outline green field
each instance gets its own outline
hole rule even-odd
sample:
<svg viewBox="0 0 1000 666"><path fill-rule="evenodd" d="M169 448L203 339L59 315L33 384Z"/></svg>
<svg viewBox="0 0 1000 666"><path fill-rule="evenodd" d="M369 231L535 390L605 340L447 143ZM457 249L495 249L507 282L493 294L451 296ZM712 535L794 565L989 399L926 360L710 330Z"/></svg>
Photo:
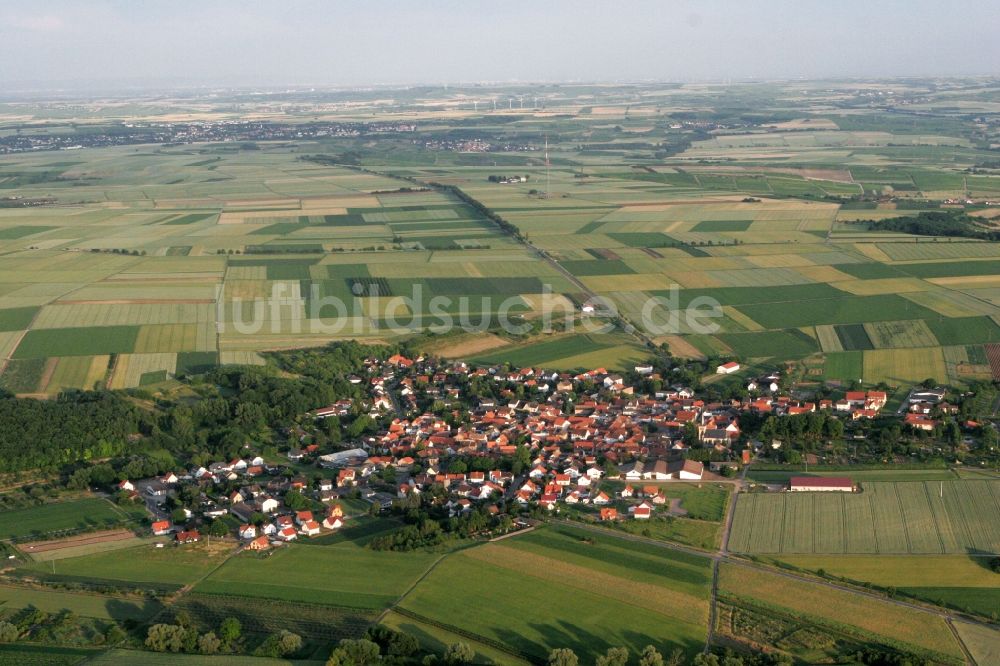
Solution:
<svg viewBox="0 0 1000 666"><path fill-rule="evenodd" d="M123 145L78 150L70 161L57 151L16 152L0 156L0 187L10 202L39 198L45 205L0 207L0 360L6 361L0 384L14 392L51 395L100 382L103 356L112 388L137 388L199 371L237 354L326 344L339 336L392 342L410 333L387 329L388 297L422 290L425 302L401 309L416 329L433 324L431 297L453 299L438 310L454 315L496 314L502 300L513 296L512 312L538 323L544 284L573 312L592 292L607 295L635 325L648 295L665 296L677 284L682 307L700 295L728 305L717 338L694 334L690 326L652 336L679 334L697 348L740 357L800 361L821 351L830 355L819 373L820 359L809 359L814 379L884 381L896 385L932 376L961 385L984 376L944 362L942 347L1000 341L997 243L916 236L880 230L867 221L941 208L943 199L1000 195L1000 177L967 172L994 159L973 119L991 109L995 92L961 80L947 91L914 79L905 93L924 100L918 116L854 107L859 90L835 81L825 90L781 81L728 86L723 97L692 84L669 86L621 84L545 90L553 114L484 115L437 91L393 90L413 133L329 134L253 142L178 142L149 150ZM552 338L535 337L474 359L571 370L601 366L626 371L648 355L643 339L621 332L605 337L577 332ZM85 134L110 122L125 134L149 121L136 104L112 109L81 100L79 119L38 101L22 116L0 121L0 132ZM206 105L158 99L153 115L190 115L193 120L237 120L244 111L277 121L313 118L296 98L277 113L256 99L230 107L212 97ZM739 122L721 133L668 122L667 116L693 107L724 117L743 108ZM384 109L368 98L323 110L324 121L369 124ZM439 146L442 135L467 135L473 126L482 140L515 148L481 154ZM351 327L338 335L318 327L337 313L314 310L332 296L358 307L342 320ZM248 332L234 326L273 294L282 307L255 318L261 328ZM499 171L526 175L526 182L500 184L488 180ZM538 161L541 137L547 137L553 158L547 168ZM369 291L354 304L352 284ZM817 112L843 103L852 111Z"/></svg>
<svg viewBox="0 0 1000 666"><path fill-rule="evenodd" d="M21 644L2 644L0 648L0 665L5 666L69 666L81 663L89 658L99 657L101 652L97 649L91 649Z"/></svg>
<svg viewBox="0 0 1000 666"><path fill-rule="evenodd" d="M208 550L205 544L192 545L181 548L172 547L158 548L152 542L130 548L61 559L54 563L47 561L29 565L27 569L43 574L53 574L61 579L113 583L143 583L179 586L191 583L202 577L224 561L227 549Z"/></svg>
<svg viewBox="0 0 1000 666"><path fill-rule="evenodd" d="M351 543L313 547L295 544L263 557L248 553L232 559L193 588L199 593L245 596L362 609L381 609L390 606L438 558L436 554L419 552L411 553L379 552L369 550ZM336 571L336 575L321 575L322 571Z"/></svg>
<svg viewBox="0 0 1000 666"><path fill-rule="evenodd" d="M989 557L961 555L890 556L840 555L779 555L777 560L814 573L820 570L831 576L839 577L858 583L869 583L885 588L894 588L897 592L930 602L989 617L1000 604L1000 582L989 568Z"/></svg>
<svg viewBox="0 0 1000 666"><path fill-rule="evenodd" d="M899 606L850 593L764 571L731 564L723 563L720 568L720 591L738 601L744 599L764 604L798 616L803 619L813 619L821 624L829 622L832 629L858 632L874 641L884 636L904 646L910 646L960 659L962 653L944 620L932 614Z"/></svg>
<svg viewBox="0 0 1000 666"><path fill-rule="evenodd" d="M83 617L105 620L123 621L129 618L144 619L151 617L162 609L162 605L153 599L139 599L89 593L80 593L18 587L11 585L0 585L0 600L4 609L36 608L49 613L57 613L63 610L69 610Z"/></svg>
<svg viewBox="0 0 1000 666"><path fill-rule="evenodd" d="M730 547L734 551L752 553L874 553L887 554L1000 553L1000 528L994 518L1000 508L997 495L1000 482L984 480L890 482L862 481L863 493L775 493L742 495L737 504Z"/></svg>
<svg viewBox="0 0 1000 666"><path fill-rule="evenodd" d="M117 353L128 353L134 351L140 328L136 326L107 326L101 328L99 335L91 328L42 329L29 331L15 352L15 358L24 359L51 356L78 356Z"/></svg>
<svg viewBox="0 0 1000 666"><path fill-rule="evenodd" d="M466 630L490 644L500 643L527 657L543 658L554 645L572 647L587 663L611 646L626 646L635 654L649 643L670 651L674 645L693 655L703 643L708 613L707 595L710 575L707 559L674 555L652 546L640 546L608 536L598 536L559 527L453 554L436 566L403 601L400 608L432 623ZM475 615L468 614L468 594L490 600L478 606ZM464 593L454 594L454 580L463 580ZM553 607L572 609L553 618ZM641 582L635 580L635 570L642 571Z"/></svg>
<svg viewBox="0 0 1000 666"><path fill-rule="evenodd" d="M212 655L161 653L124 649L113 649L87 662L99 666L127 666L140 663L155 666L161 664L170 665L179 664L183 666L291 666L295 665L308 666L322 666L324 661L272 658L251 657L244 655Z"/></svg>
<svg viewBox="0 0 1000 666"><path fill-rule="evenodd" d="M811 300L796 304L793 308L786 304L768 303L740 306L740 310L754 320L768 328L785 328L825 324L847 324L873 321L896 320L937 317L934 312L909 301L897 295L888 295Z"/></svg>
<svg viewBox="0 0 1000 666"><path fill-rule="evenodd" d="M0 539L22 539L78 530L82 530L113 526L128 520L127 516L105 499L87 499L43 504L38 506L0 512Z"/></svg>

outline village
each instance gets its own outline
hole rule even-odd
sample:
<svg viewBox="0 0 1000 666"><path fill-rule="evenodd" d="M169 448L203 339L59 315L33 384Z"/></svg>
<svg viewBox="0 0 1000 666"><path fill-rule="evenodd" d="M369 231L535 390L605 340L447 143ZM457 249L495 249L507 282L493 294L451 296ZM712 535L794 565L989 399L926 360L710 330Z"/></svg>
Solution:
<svg viewBox="0 0 1000 666"><path fill-rule="evenodd" d="M736 472L762 455L774 454L782 442L746 437L740 420L820 415L829 423L871 420L881 415L887 401L886 391L845 391L842 397L807 401L793 398L780 388L781 373L772 372L746 382L746 398L708 402L683 385L664 387L653 364L638 365L627 375L600 368L576 374L531 368L473 367L467 364L396 354L382 361L371 357L349 383L363 388L364 399L343 399L304 415L288 434L299 444L281 452L277 460L254 455L143 480L122 480L117 487L120 499L144 502L156 518L151 525L154 535L171 535L180 544L200 541L208 528L213 536L235 537L249 550L264 550L286 542L338 532L353 515L376 515L397 505L420 506L423 494L440 515L451 518L481 511L495 522L501 517L560 515L591 521L646 521L658 515L685 516L685 509L663 491L668 484L734 484ZM914 432L939 428L933 415L958 413L945 399L945 389L915 387L900 407L901 423ZM360 415L381 424L378 432L332 448L312 441L326 420ZM857 490L849 477L829 479L817 484L810 477L793 477L788 484L770 490ZM740 366L731 362L718 366L717 374L730 374ZM645 394L642 387L660 387Z"/></svg>

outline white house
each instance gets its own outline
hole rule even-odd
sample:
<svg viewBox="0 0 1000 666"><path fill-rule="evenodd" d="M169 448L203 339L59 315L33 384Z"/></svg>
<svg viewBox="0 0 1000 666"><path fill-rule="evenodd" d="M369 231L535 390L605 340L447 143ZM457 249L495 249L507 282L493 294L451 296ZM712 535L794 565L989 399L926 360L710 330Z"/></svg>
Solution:
<svg viewBox="0 0 1000 666"><path fill-rule="evenodd" d="M740 364L734 361L731 361L726 363L719 365L716 370L716 374L731 374L736 372L740 370Z"/></svg>

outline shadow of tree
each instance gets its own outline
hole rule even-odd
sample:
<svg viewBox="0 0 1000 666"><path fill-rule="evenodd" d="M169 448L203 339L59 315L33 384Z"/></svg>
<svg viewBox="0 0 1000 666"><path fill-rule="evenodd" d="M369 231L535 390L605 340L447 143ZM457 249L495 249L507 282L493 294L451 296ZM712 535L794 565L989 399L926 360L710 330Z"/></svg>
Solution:
<svg viewBox="0 0 1000 666"><path fill-rule="evenodd" d="M145 599L138 601L133 601L116 598L109 598L105 604L105 608L109 616L117 622L123 622L130 620L137 622L142 622L152 617L161 611L164 606L154 599Z"/></svg>

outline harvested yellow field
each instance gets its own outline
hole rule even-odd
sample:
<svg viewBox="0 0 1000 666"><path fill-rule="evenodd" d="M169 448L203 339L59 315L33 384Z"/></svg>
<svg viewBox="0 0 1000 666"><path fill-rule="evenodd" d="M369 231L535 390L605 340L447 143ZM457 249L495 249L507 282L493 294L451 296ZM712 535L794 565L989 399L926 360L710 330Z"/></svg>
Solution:
<svg viewBox="0 0 1000 666"><path fill-rule="evenodd" d="M920 349L887 349L867 350L863 351L863 378L866 383L874 383L885 382L891 385L898 385L902 383L916 383L928 378L932 378L939 382L944 381L949 376L941 348L922 348Z"/></svg>
<svg viewBox="0 0 1000 666"><path fill-rule="evenodd" d="M93 390L98 382L104 379L107 370L110 356L106 355L97 356L83 356L55 358L49 360L53 366L51 370L47 368L43 376L42 391L52 394L71 389Z"/></svg>
<svg viewBox="0 0 1000 666"><path fill-rule="evenodd" d="M892 259L875 244L873 243L855 243L853 246L854 249L870 259L877 262L888 263L892 263ZM863 211L867 213L871 211Z"/></svg>
<svg viewBox="0 0 1000 666"><path fill-rule="evenodd" d="M168 324L164 325L149 325L140 327L135 346L135 354L188 351L212 351L216 350L215 339L215 328L213 324Z"/></svg>
<svg viewBox="0 0 1000 666"><path fill-rule="evenodd" d="M412 311L408 306L403 298L388 296L372 296L361 298L362 310L367 316L378 319L390 316L394 317L400 324L408 323L411 316Z"/></svg>
<svg viewBox="0 0 1000 666"><path fill-rule="evenodd" d="M223 295L225 299L229 300L238 298L243 300L256 299L264 299L269 297L271 293L271 282L261 279L226 279Z"/></svg>
<svg viewBox="0 0 1000 666"><path fill-rule="evenodd" d="M908 293L903 293L904 297L913 302L931 309L946 317L959 317L1000 314L1000 307L958 291L944 290L933 290Z"/></svg>
<svg viewBox="0 0 1000 666"><path fill-rule="evenodd" d="M7 332L0 332L0 362L9 357L23 335L23 331L11 331Z"/></svg>
<svg viewBox="0 0 1000 666"><path fill-rule="evenodd" d="M812 583L770 572L724 563L720 567L719 588L728 594L755 599L782 607L794 612L852 626L874 634L886 636L899 641L956 657L961 657L962 653L944 619L932 614Z"/></svg>
<svg viewBox="0 0 1000 666"><path fill-rule="evenodd" d="M465 336L457 340L449 339L438 345L432 345L428 347L428 351L446 358L462 358L509 345L510 341L490 333L483 333L475 335Z"/></svg>
<svg viewBox="0 0 1000 666"><path fill-rule="evenodd" d="M666 276L684 288L704 288L725 286L719 280L711 276L706 271L674 272L670 271Z"/></svg>
<svg viewBox="0 0 1000 666"><path fill-rule="evenodd" d="M656 344L662 344L666 343L671 354L680 358L701 359L706 357L684 337L677 335L668 335L655 339Z"/></svg>
<svg viewBox="0 0 1000 666"><path fill-rule="evenodd" d="M928 278L927 282L937 285L955 289L972 288L981 288L1000 287L1000 276L996 275L981 275L977 276L965 276L932 278Z"/></svg>
<svg viewBox="0 0 1000 666"><path fill-rule="evenodd" d="M813 571L821 568L833 576L842 576L855 581L868 582L881 586L908 587L922 587L928 585L928 572L933 571L934 586L943 587L969 587L1000 588L1000 576L993 575L986 569L982 560L977 560L964 555L922 555L918 557L907 555L803 555L782 555L779 559L806 570Z"/></svg>
<svg viewBox="0 0 1000 666"><path fill-rule="evenodd" d="M939 342L924 320L906 320L902 321L892 321L870 322L862 325L876 349L895 348L930 347L938 346Z"/></svg>
<svg viewBox="0 0 1000 666"><path fill-rule="evenodd" d="M928 285L918 278L886 278L882 279L858 280L847 280L833 283L832 286L852 294L863 296L886 294L896 294L926 291Z"/></svg>
<svg viewBox="0 0 1000 666"><path fill-rule="evenodd" d="M519 296L533 312L540 313L545 313L545 312L558 314L566 312L570 313L574 313L577 309L573 302L563 294L553 294L548 295L534 294L520 294Z"/></svg>
<svg viewBox="0 0 1000 666"><path fill-rule="evenodd" d="M176 353L142 353L140 354L123 354L118 356L118 360L109 383L109 388L118 389L137 387L141 384L142 376L147 373L162 371L171 374L176 373Z"/></svg>
<svg viewBox="0 0 1000 666"><path fill-rule="evenodd" d="M806 255L786 254L779 254L775 255L760 255L748 256L746 259L757 267L768 268L802 267L815 265Z"/></svg>
<svg viewBox="0 0 1000 666"><path fill-rule="evenodd" d="M738 324L742 326L748 331L761 331L766 329L764 327L734 307L730 306L723 306L722 310L724 314Z"/></svg>
<svg viewBox="0 0 1000 666"><path fill-rule="evenodd" d="M804 266L795 268L796 272L811 280L818 282L826 282L831 283L855 279L850 275L842 272L831 266L816 265L818 266Z"/></svg>
<svg viewBox="0 0 1000 666"><path fill-rule="evenodd" d="M842 343L833 325L819 325L815 327L816 337L823 352L830 352L843 351Z"/></svg>
<svg viewBox="0 0 1000 666"><path fill-rule="evenodd" d="M599 293L630 290L636 291L668 289L670 283L667 277L658 273L641 274L609 275L581 277L581 282L590 289Z"/></svg>
<svg viewBox="0 0 1000 666"><path fill-rule="evenodd" d="M224 351L219 353L220 365L266 365L265 359L255 352L249 351Z"/></svg>

